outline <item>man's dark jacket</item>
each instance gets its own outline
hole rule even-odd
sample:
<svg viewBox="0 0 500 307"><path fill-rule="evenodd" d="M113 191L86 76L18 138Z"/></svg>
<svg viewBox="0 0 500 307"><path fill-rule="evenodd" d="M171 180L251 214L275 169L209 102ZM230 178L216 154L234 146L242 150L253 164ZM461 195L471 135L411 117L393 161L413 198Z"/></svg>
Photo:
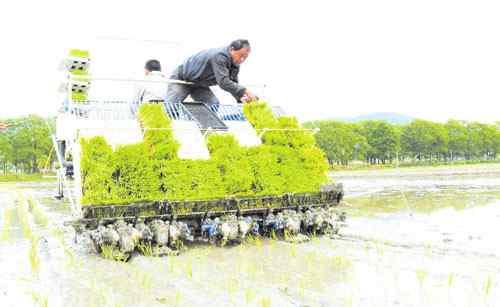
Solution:
<svg viewBox="0 0 500 307"><path fill-rule="evenodd" d="M239 101L244 94L246 89L242 86L238 84L239 65L234 63L229 52L229 47L223 47L219 48L214 48L202 51L186 59L183 64L178 67L175 73L179 79L186 81L192 82L199 86L207 87L219 84L222 89L230 93Z"/></svg>

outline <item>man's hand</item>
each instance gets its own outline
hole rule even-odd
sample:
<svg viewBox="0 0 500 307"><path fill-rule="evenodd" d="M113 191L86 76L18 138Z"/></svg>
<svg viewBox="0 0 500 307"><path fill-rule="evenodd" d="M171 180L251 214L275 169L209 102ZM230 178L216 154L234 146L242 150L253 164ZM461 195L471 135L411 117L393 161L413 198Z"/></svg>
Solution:
<svg viewBox="0 0 500 307"><path fill-rule="evenodd" d="M241 97L242 102L247 103L249 103L258 99L254 94L247 90L246 90L242 98Z"/></svg>

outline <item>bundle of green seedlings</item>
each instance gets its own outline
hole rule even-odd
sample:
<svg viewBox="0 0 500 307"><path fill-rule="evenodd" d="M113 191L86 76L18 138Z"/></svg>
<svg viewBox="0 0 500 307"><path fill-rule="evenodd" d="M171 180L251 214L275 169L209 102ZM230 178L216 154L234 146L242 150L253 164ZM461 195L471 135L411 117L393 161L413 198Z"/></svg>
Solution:
<svg viewBox="0 0 500 307"><path fill-rule="evenodd" d="M264 101L244 105L244 114L258 132L262 132L262 145L251 147L242 147L231 134L210 134L207 143L211 158L207 160L180 159L177 154L179 147L171 129L172 123L160 104L144 104L139 108L138 119L145 130L144 141L136 144L118 146L114 151L102 136L81 140L82 149L81 166L83 198L81 203L89 205L124 204L140 201L169 200L207 200L235 196L281 195L287 193L316 192L320 190L320 186L328 181L327 174L328 164L322 151L316 146L313 135L309 131L302 130L296 119L289 117L274 118L271 108Z"/></svg>

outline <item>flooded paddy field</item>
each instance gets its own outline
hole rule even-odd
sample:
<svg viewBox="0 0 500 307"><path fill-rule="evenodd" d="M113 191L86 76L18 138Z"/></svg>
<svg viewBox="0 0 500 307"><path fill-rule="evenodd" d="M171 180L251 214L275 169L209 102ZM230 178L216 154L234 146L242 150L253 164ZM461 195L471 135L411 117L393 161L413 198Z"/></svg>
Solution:
<svg viewBox="0 0 500 307"><path fill-rule="evenodd" d="M310 242L297 244L257 237L237 246L215 247L208 245L191 246L178 256L156 258L137 256L127 263L110 261L94 254L85 240L75 241L74 231L62 223L70 218L69 203L53 199L57 185L48 183L0 184L0 306L267 306L500 306L500 165L490 164L470 166L343 172L332 173L333 180L344 183L346 197L343 206L348 215L347 225L338 237L313 237Z"/></svg>

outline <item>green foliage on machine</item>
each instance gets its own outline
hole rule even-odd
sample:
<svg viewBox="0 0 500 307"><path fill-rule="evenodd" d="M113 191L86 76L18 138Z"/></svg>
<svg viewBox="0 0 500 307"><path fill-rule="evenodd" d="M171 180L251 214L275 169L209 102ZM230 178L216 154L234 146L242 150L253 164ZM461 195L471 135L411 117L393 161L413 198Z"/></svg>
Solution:
<svg viewBox="0 0 500 307"><path fill-rule="evenodd" d="M244 105L244 114L257 131L262 132L266 127L269 131L264 131L262 138L263 145L251 150L254 171L256 179L256 187L260 194L270 193L277 190L284 192L307 192L319 190L320 185L327 182L328 161L322 151L317 147L312 132L302 129L295 117L274 117L271 109L265 102L258 102ZM269 161L258 161L260 156L265 157Z"/></svg>
<svg viewBox="0 0 500 307"><path fill-rule="evenodd" d="M175 159L169 160L157 161L157 175L159 178L160 199L179 200L198 200L219 198L223 198L225 194L223 183L216 162L211 160L188 160Z"/></svg>
<svg viewBox="0 0 500 307"><path fill-rule="evenodd" d="M270 107L266 103L262 102L254 102L256 103L244 104L243 109L244 114L247 119L253 126L256 130L267 128L277 128L278 124L277 120L274 116Z"/></svg>
<svg viewBox="0 0 500 307"><path fill-rule="evenodd" d="M72 71L71 70L72 79L78 81L88 81L89 77L88 79L89 74L88 71L76 70Z"/></svg>
<svg viewBox="0 0 500 307"><path fill-rule="evenodd" d="M248 150L248 158L252 167L254 178L254 182L253 184L255 195L278 195L287 192L292 192L291 190L287 190L285 185L286 183L284 178L280 176L280 166L277 154L273 151L271 146L266 145L250 148Z"/></svg>
<svg viewBox="0 0 500 307"><path fill-rule="evenodd" d="M73 57L88 58L90 57L90 54L88 50L76 49L71 49L70 48L69 55Z"/></svg>
<svg viewBox="0 0 500 307"><path fill-rule="evenodd" d="M312 134L301 129L296 119L287 117L275 118L270 108L264 103L256 103L245 106L245 114L256 129L277 129L264 133L263 145L252 147L241 147L233 135L225 134L209 134L207 145L211 156L210 160L198 160L178 159L177 154L179 147L170 128L172 123L163 110L161 105L147 104L141 106L138 116L142 126L146 130L143 143L119 146L114 152L101 136L88 140L82 139L82 161L81 165L84 196L81 203L95 205L112 203L117 204L151 200L205 200L237 196L281 195L287 193L316 192L327 179L328 164L324 155L315 145Z"/></svg>
<svg viewBox="0 0 500 307"><path fill-rule="evenodd" d="M87 92L90 86L89 78L90 54L88 50L70 49L69 54L70 58L65 60L65 65L67 69L70 74L70 79L67 85L68 87L68 91L71 91L71 97L72 101L77 102L83 102L88 100Z"/></svg>
<svg viewBox="0 0 500 307"><path fill-rule="evenodd" d="M263 145L258 147L250 148L248 152L248 157L251 162L253 172L255 180L253 185L255 194L260 195L277 195L291 192L298 193L318 191L321 185L327 182L327 177L328 165L322 152L317 147L305 147L300 149L296 149L284 146L275 146Z"/></svg>
<svg viewBox="0 0 500 307"><path fill-rule="evenodd" d="M216 164L220 174L225 190L226 195L253 195L254 179L252 166L248 158L247 151L239 145L233 135L227 135L213 134L209 136L207 144L212 159Z"/></svg>
<svg viewBox="0 0 500 307"><path fill-rule="evenodd" d="M83 196L81 200L82 204L113 204L116 198L116 191L117 187L113 178L113 174L115 170L113 164L113 150L103 137L98 136L90 139L81 138L81 148L82 152L80 165L82 180L82 190Z"/></svg>
<svg viewBox="0 0 500 307"><path fill-rule="evenodd" d="M154 170L152 161L147 159L148 151L145 144L143 142L136 144L119 146L113 154L113 165L114 169L113 178L116 184L116 195L119 199L132 201L154 199L158 193L159 179Z"/></svg>
<svg viewBox="0 0 500 307"><path fill-rule="evenodd" d="M71 92L73 93L71 94L73 102L84 102L88 100L88 94L86 93Z"/></svg>
<svg viewBox="0 0 500 307"><path fill-rule="evenodd" d="M69 58L65 62L66 67L69 72L73 75L88 75L89 71L90 63L90 55L89 51L85 50L71 49L69 53Z"/></svg>
<svg viewBox="0 0 500 307"><path fill-rule="evenodd" d="M265 102L255 102L257 103L245 104L244 107L244 113L248 120L258 132L263 132L262 143L269 145L279 145L297 148L305 146L314 146L315 144L314 136L308 131L302 130L296 118L292 117L274 117L272 110Z"/></svg>
<svg viewBox="0 0 500 307"><path fill-rule="evenodd" d="M281 131L277 131L274 137L274 143L279 145L288 146L292 148L310 147L315 145L314 135L309 131L304 131L299 124L296 118L292 117L279 117L278 122L278 129L284 129Z"/></svg>
<svg viewBox="0 0 500 307"><path fill-rule="evenodd" d="M162 160L163 159L172 159L177 158L177 152L180 145L174 138L173 133L171 129L172 125L171 120L166 114L163 109L163 106L159 104L142 104L139 109L138 116L142 126L146 131L144 135L144 140L149 150L149 154L152 159Z"/></svg>

